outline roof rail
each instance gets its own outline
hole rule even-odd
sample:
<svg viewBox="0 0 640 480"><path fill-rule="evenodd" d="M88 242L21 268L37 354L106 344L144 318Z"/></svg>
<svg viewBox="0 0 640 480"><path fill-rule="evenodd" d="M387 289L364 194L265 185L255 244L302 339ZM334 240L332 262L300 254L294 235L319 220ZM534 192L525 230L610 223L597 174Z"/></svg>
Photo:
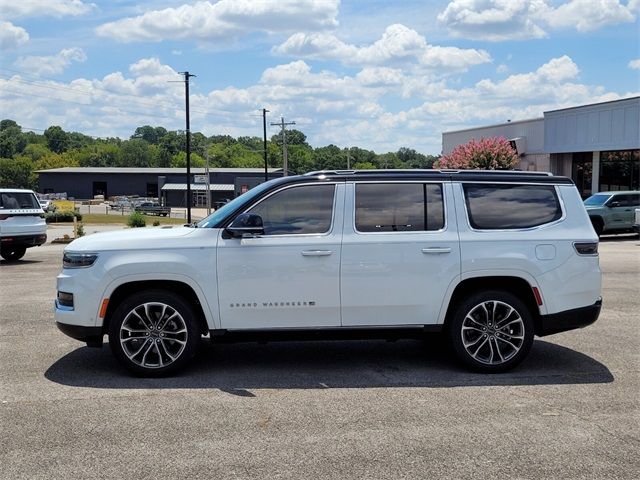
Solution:
<svg viewBox="0 0 640 480"><path fill-rule="evenodd" d="M328 170L314 171L303 174L305 176L330 175L376 174L385 173L391 174L396 173L407 173L430 172L435 172L449 174L480 174L484 175L489 174L503 175L510 174L514 174L538 176L553 176L553 173L536 171L512 170L490 170L468 169L367 169L365 170Z"/></svg>

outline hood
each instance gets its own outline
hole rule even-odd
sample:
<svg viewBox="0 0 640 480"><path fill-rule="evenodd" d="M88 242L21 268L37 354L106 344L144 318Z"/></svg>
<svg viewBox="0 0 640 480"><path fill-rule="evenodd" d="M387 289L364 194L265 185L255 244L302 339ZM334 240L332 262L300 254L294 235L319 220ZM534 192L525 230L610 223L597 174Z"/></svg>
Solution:
<svg viewBox="0 0 640 480"><path fill-rule="evenodd" d="M64 250L68 251L79 252L77 251L96 252L110 250L125 250L159 248L167 248L178 247L184 244L187 237L195 232L196 228L186 227L176 227L172 228L160 227L146 228L136 228L107 232L96 233L79 238L70 243Z"/></svg>

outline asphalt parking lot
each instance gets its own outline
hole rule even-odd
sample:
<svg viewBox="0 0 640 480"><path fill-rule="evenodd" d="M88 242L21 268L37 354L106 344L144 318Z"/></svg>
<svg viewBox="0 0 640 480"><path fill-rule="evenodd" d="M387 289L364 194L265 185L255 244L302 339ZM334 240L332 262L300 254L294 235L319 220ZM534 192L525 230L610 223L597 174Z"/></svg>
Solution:
<svg viewBox="0 0 640 480"><path fill-rule="evenodd" d="M60 333L53 323L52 305L63 245L49 245L29 250L22 262L0 264L0 479L137 478L213 478L305 478L534 478L637 479L640 474L640 245L638 238L620 236L602 240L600 248L604 280L604 307L599 321L585 329L537 339L527 360L516 371L500 375L479 375L466 372L452 362L436 337L429 341L313 342L204 346L191 367L177 378L141 379L130 377L115 363L108 348L90 349Z"/></svg>

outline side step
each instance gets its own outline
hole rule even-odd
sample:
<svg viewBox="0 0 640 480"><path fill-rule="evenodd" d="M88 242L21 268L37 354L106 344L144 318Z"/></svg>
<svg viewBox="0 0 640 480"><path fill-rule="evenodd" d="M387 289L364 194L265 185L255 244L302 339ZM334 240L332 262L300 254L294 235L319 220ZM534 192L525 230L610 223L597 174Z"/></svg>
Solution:
<svg viewBox="0 0 640 480"><path fill-rule="evenodd" d="M264 343L269 342L292 341L354 340L381 339L392 340L418 338L423 338L426 334L442 332L442 325L413 325L406 327L381 327L375 328L365 327L309 328L264 330L260 329L250 329L236 330L220 329L210 330L210 337L214 343L229 343L252 342Z"/></svg>

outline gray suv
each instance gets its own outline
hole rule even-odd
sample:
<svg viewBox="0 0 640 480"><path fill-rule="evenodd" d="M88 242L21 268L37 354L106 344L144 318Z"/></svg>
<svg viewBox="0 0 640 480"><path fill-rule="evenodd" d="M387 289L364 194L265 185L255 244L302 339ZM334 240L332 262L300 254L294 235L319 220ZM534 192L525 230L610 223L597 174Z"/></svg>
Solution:
<svg viewBox="0 0 640 480"><path fill-rule="evenodd" d="M634 212L636 208L640 207L640 191L617 191L615 192L599 192L586 199L584 202L585 207L595 230L598 235L605 233L623 233L633 231L634 225Z"/></svg>

